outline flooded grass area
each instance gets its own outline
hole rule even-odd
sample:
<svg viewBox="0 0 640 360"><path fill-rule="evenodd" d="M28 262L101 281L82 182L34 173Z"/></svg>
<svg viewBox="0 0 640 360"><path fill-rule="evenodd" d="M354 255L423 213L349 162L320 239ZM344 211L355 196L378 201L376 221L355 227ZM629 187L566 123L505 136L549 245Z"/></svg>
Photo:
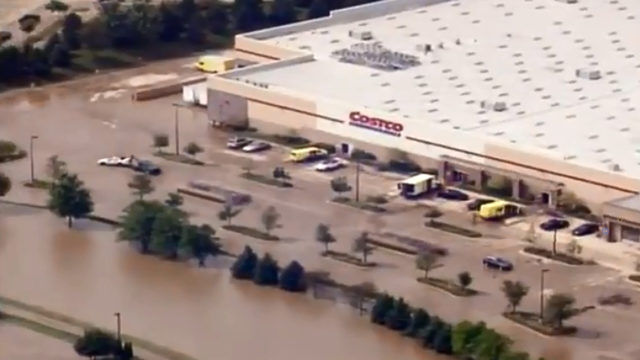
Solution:
<svg viewBox="0 0 640 360"><path fill-rule="evenodd" d="M13 323L13 321L3 321L0 322L0 358L14 360L31 360L35 359L44 360L79 360L83 358L76 355L71 345L66 341L28 329L20 324Z"/></svg>

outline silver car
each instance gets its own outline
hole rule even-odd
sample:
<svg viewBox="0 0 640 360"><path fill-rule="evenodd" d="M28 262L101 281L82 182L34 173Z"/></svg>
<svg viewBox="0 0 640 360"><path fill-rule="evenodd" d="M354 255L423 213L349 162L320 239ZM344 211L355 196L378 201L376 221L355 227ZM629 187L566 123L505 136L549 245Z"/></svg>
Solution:
<svg viewBox="0 0 640 360"><path fill-rule="evenodd" d="M245 152L257 152L266 150L271 148L271 146L269 143L260 141L256 141L249 144L243 147L242 146L242 151Z"/></svg>

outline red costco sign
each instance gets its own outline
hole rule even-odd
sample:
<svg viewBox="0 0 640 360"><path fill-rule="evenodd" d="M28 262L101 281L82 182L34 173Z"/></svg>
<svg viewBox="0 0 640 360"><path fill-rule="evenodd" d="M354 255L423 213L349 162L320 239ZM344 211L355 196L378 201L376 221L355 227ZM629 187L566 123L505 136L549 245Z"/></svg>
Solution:
<svg viewBox="0 0 640 360"><path fill-rule="evenodd" d="M364 128L376 131L395 136L400 136L404 128L401 123L394 122L378 118L365 115L357 111L354 111L349 114L350 125Z"/></svg>

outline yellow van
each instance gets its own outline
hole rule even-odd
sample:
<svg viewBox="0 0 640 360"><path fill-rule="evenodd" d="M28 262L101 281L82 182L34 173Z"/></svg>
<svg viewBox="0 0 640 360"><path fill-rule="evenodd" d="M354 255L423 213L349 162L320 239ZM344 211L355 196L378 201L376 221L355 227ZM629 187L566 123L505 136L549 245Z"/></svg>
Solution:
<svg viewBox="0 0 640 360"><path fill-rule="evenodd" d="M325 158L328 156L328 151L324 149L316 147L305 147L303 148L295 149L291 150L289 156L288 161L297 162L301 162L315 160Z"/></svg>
<svg viewBox="0 0 640 360"><path fill-rule="evenodd" d="M195 66L199 70L203 72L212 73L222 73L234 68L235 66L235 59L218 56L208 55L199 58Z"/></svg>
<svg viewBox="0 0 640 360"><path fill-rule="evenodd" d="M493 202L482 205L478 211L478 215L483 219L488 220L501 219L521 214L521 207L515 204L500 200L498 200Z"/></svg>

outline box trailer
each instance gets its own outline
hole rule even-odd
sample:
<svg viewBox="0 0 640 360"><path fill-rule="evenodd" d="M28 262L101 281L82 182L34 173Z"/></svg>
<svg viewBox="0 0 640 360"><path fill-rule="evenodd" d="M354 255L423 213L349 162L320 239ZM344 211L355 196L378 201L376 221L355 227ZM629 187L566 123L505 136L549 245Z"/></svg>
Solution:
<svg viewBox="0 0 640 360"><path fill-rule="evenodd" d="M408 198L412 198L420 196L429 192L435 187L435 176L428 174L418 174L402 181L397 184L397 187L403 197Z"/></svg>
<svg viewBox="0 0 640 360"><path fill-rule="evenodd" d="M188 104L203 106L207 107L208 101L208 97L207 99L208 91L206 82L201 82L195 84L184 86L182 93L183 97L183 101Z"/></svg>

